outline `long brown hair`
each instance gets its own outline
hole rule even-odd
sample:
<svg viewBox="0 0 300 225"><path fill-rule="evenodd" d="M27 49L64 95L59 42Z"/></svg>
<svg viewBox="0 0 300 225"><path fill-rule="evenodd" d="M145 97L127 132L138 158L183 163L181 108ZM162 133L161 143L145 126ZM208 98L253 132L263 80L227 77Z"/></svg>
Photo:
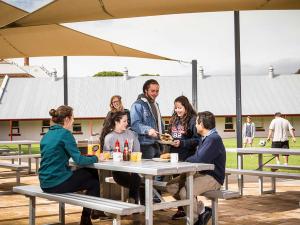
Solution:
<svg viewBox="0 0 300 225"><path fill-rule="evenodd" d="M123 111L111 113L109 118L107 120L105 124L104 122L104 126L101 133L100 140L100 145L102 150L104 146L104 144L105 136L109 133L113 131L115 128L115 124L116 122L120 122L123 116L126 115L127 117L127 113Z"/></svg>
<svg viewBox="0 0 300 225"><path fill-rule="evenodd" d="M188 124L190 120L192 117L197 115L196 112L193 107L190 103L187 97L182 95L182 96L177 97L174 101L174 105L177 102L181 103L183 107L184 107L186 111L185 115L181 118L179 117L175 111L175 108L173 114L170 120L170 123L169 132L171 132L172 125L173 125L180 121L183 126L185 131L187 130Z"/></svg>
<svg viewBox="0 0 300 225"><path fill-rule="evenodd" d="M49 111L49 115L52 117L51 119L54 123L63 125L64 123L65 118L71 118L73 114L73 108L69 106L63 105L61 106L60 106L56 109L52 109Z"/></svg>

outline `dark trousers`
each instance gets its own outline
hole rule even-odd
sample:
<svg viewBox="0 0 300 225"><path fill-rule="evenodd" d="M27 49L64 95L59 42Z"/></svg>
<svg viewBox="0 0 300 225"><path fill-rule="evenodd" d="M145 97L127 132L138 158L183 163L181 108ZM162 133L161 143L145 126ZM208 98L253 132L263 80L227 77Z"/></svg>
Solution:
<svg viewBox="0 0 300 225"><path fill-rule="evenodd" d="M274 142L273 140L271 147L274 148L278 148L289 149L289 142L288 140L286 141L280 142L282 141ZM274 154L275 156L279 156L278 154ZM282 155L285 156L290 156L288 155Z"/></svg>
<svg viewBox="0 0 300 225"><path fill-rule="evenodd" d="M140 148L141 146L142 158L145 159L150 159L160 157L161 152L160 147L161 146L157 143L149 145L141 145Z"/></svg>
<svg viewBox="0 0 300 225"><path fill-rule="evenodd" d="M138 203L139 195L139 190L141 182L141 179L139 175L135 173L129 173L125 172L113 171L112 174L115 181L118 184L129 189L129 197L135 199L136 201L136 203Z"/></svg>
<svg viewBox="0 0 300 225"><path fill-rule="evenodd" d="M48 188L43 188L41 189L45 192L52 193L64 193L81 191L86 190L86 195L94 196L96 197L100 197L100 187L98 175L98 171L94 169L86 168L80 168L80 169L73 171L73 172L72 176L62 183L54 187ZM85 208L83 208L82 215L88 217L91 213L91 209Z"/></svg>

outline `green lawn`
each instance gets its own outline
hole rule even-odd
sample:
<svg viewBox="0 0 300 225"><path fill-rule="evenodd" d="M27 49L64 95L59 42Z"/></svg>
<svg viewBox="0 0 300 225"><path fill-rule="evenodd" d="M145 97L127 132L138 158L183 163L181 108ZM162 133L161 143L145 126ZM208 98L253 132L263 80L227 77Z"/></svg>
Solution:
<svg viewBox="0 0 300 225"><path fill-rule="evenodd" d="M244 157L244 168L247 169L256 169L258 164L258 159L257 155L249 155ZM227 153L227 158L226 167L229 168L236 168L237 166L237 154L235 153ZM234 138L230 138L226 139L223 139L224 144L226 148L235 148L236 146L236 139ZM289 164L292 165L300 165L300 157L298 156L290 156L289 159ZM300 149L300 137L298 137L296 143L293 143L290 139L290 148L299 149ZM39 153L40 149L38 144L34 144L32 147L32 153ZM264 155L263 161L265 162L273 157L272 155ZM253 146L258 147L259 147L258 143L261 138L255 138ZM28 151L26 147L22 149L24 153L28 153ZM17 145L11 145L10 148L13 148L17 150ZM270 148L271 143L269 142L265 147ZM275 159L274 159L269 163L275 163ZM283 164L283 158L281 155L281 161ZM289 171L294 173L297 171L293 170L295 171ZM0 146L0 148L3 147L5 146Z"/></svg>

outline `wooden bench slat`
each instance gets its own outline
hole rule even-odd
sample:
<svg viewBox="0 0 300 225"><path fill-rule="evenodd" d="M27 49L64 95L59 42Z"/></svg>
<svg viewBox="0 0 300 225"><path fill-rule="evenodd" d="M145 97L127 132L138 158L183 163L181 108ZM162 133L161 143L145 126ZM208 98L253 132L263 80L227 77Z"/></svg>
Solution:
<svg viewBox="0 0 300 225"><path fill-rule="evenodd" d="M255 176L272 177L280 178L293 179L300 179L300 174L291 173L281 172L275 172L265 171L249 170L231 169L226 169L226 174L233 174L250 175Z"/></svg>
<svg viewBox="0 0 300 225"><path fill-rule="evenodd" d="M53 193L47 193L43 192L39 186L34 186L30 185L28 186L18 186L13 188L14 192L22 194L29 196L33 196L43 198L54 201L69 204L90 208L103 211L114 214L121 215L129 215L135 213L144 212L145 208L144 206L128 203L118 201L109 199L101 198L90 196L72 193L61 194Z"/></svg>

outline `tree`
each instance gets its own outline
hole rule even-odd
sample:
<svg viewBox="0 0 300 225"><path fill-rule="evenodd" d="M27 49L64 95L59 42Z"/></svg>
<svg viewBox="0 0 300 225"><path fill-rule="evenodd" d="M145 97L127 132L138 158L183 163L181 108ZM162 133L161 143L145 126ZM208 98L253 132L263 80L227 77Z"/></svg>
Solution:
<svg viewBox="0 0 300 225"><path fill-rule="evenodd" d="M99 72L96 74L92 76L94 77L110 77L121 76L125 75L123 73L116 71L103 71Z"/></svg>

